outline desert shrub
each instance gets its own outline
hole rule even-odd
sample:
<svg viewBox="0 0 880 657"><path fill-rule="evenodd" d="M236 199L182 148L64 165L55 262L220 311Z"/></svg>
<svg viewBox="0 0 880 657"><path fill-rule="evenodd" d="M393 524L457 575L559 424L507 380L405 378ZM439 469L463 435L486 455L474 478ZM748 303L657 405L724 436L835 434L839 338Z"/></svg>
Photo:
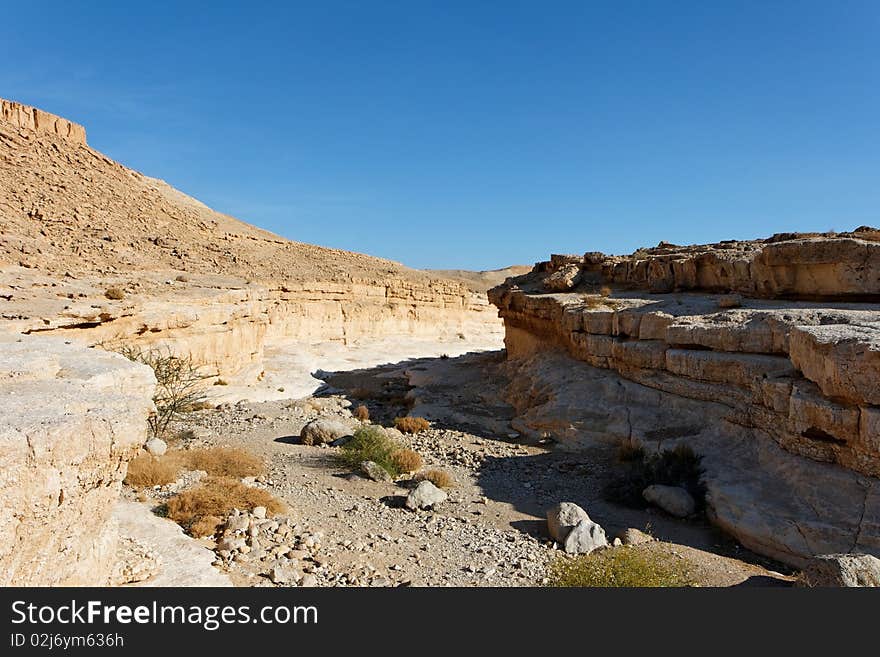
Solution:
<svg viewBox="0 0 880 657"><path fill-rule="evenodd" d="M429 481L439 488L452 488L455 482L452 476L447 471L433 468L420 473L416 477L417 482L425 480Z"/></svg>
<svg viewBox="0 0 880 657"><path fill-rule="evenodd" d="M175 280L178 282L189 282L189 279L190 280L188 276L184 274L181 274L176 276Z"/></svg>
<svg viewBox="0 0 880 657"><path fill-rule="evenodd" d="M430 423L424 418L413 416L406 416L395 418L394 423L395 428L405 433L415 434L430 428Z"/></svg>
<svg viewBox="0 0 880 657"><path fill-rule="evenodd" d="M268 492L258 488L246 486L236 479L225 477L209 477L201 482L198 486L182 492L169 499L166 506L166 515L192 533L194 525L203 531L210 517L226 518L233 509L250 511L258 506L265 507L270 515L284 511L284 504Z"/></svg>
<svg viewBox="0 0 880 657"><path fill-rule="evenodd" d="M145 453L137 456L129 462L127 474L123 482L135 488L149 487L168 484L176 480L182 468L180 462L168 454L158 457Z"/></svg>
<svg viewBox="0 0 880 657"><path fill-rule="evenodd" d="M644 448L639 444L630 440L622 440L618 447L617 454L618 461L625 463L644 460L646 455Z"/></svg>
<svg viewBox="0 0 880 657"><path fill-rule="evenodd" d="M105 291L104 295L107 299L114 300L121 300L125 298L125 294L124 290L118 287L110 287Z"/></svg>
<svg viewBox="0 0 880 657"><path fill-rule="evenodd" d="M227 386L228 382L224 379L220 378L218 378L214 381L213 385L218 386Z"/></svg>
<svg viewBox="0 0 880 657"><path fill-rule="evenodd" d="M171 422L185 414L205 401L204 384L205 377L190 357L175 356L168 352L154 349L143 350L133 346L122 346L118 352L130 360L150 366L153 370L158 384L153 399L157 412L148 419L151 435L161 437L165 435Z"/></svg>
<svg viewBox="0 0 880 657"><path fill-rule="evenodd" d="M634 453L632 459L619 464L622 471L604 487L605 497L610 501L637 508L644 508L647 504L642 495L642 491L650 485L658 484L682 487L690 493L696 502L698 511L705 507L705 487L701 480L702 471L701 458L688 445L680 445L673 449L651 455Z"/></svg>
<svg viewBox="0 0 880 657"><path fill-rule="evenodd" d="M241 477L258 476L265 471L264 462L256 456L242 449L223 447L213 447L209 448L199 448L174 452L188 470L202 470L213 476L243 478Z"/></svg>
<svg viewBox="0 0 880 657"><path fill-rule="evenodd" d="M221 526L224 524L224 520L214 515L210 515L201 517L190 525L190 534L196 538L212 536L216 534Z"/></svg>
<svg viewBox="0 0 880 657"><path fill-rule="evenodd" d="M401 449L393 453L392 459L397 469L400 473L408 473L417 471L422 467L423 463L421 456L412 449Z"/></svg>
<svg viewBox="0 0 880 657"><path fill-rule="evenodd" d="M370 420L370 413L368 408L363 404L359 404L355 410L354 415L359 421L366 422Z"/></svg>
<svg viewBox="0 0 880 657"><path fill-rule="evenodd" d="M561 557L550 564L548 576L550 586L559 587L679 587L688 586L694 583L690 570L684 562L676 558L654 551L641 550L633 547L620 547L612 549L603 549L590 554L574 558Z"/></svg>
<svg viewBox="0 0 880 657"><path fill-rule="evenodd" d="M361 461L373 461L385 469L393 476L399 475L400 471L394 458L395 453L399 452L401 448L396 442L389 438L381 427L370 425L359 428L355 431L352 439L343 445L339 453L340 461L353 468L359 468Z"/></svg>

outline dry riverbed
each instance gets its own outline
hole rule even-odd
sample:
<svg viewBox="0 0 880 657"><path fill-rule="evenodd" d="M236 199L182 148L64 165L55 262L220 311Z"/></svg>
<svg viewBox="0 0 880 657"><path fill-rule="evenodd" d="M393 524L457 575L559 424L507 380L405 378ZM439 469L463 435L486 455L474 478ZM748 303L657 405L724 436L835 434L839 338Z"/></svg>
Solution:
<svg viewBox="0 0 880 657"><path fill-rule="evenodd" d="M547 565L561 553L546 533L545 511L559 501L581 504L611 537L628 526L646 531L658 540L637 548L686 562L701 586L788 585L791 578L779 573L782 567L759 559L701 521L679 521L655 509L631 509L606 502L601 492L615 458L613 447L601 446L575 453L554 449L552 444L520 444L508 423L514 414L502 399L504 368L497 352L450 358L426 359L327 376L329 387L320 395L302 400L228 404L192 414L181 428L192 430L182 446L230 446L244 449L266 460L268 470L252 483L284 501L289 509L275 518L237 518L244 537L234 546L206 539L199 540L216 551L215 566L240 586L534 586L546 583ZM339 419L355 426L351 411L359 404L367 405L374 422L387 426L406 410L432 419L432 428L415 435L400 435L398 441L422 454L426 468L439 467L450 473L456 482L447 500L430 511L411 511L402 504L413 483L407 476L394 482L377 482L351 472L336 459L337 447L302 445L298 436L306 423L319 417ZM142 491L141 499L156 509L173 493L195 484L200 476L189 473L173 485Z"/></svg>

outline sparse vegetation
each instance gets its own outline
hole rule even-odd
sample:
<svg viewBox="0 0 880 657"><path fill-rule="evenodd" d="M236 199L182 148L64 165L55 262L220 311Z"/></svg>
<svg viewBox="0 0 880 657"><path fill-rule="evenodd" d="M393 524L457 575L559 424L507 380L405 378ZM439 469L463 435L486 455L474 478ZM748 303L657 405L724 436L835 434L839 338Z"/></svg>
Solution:
<svg viewBox="0 0 880 657"><path fill-rule="evenodd" d="M120 347L119 352L129 360L147 365L153 369L158 385L153 399L157 412L151 416L148 421L151 434L156 437L162 437L166 435L171 422L203 403L205 399L203 382L205 378L190 356L181 357L158 349L144 350L128 345Z"/></svg>
<svg viewBox="0 0 880 657"><path fill-rule="evenodd" d="M257 476L265 472L265 465L261 459L242 449L223 447L212 447L178 451L171 454L181 461L187 470L202 470L213 476L243 478L241 477Z"/></svg>
<svg viewBox="0 0 880 657"><path fill-rule="evenodd" d="M228 382L224 379L220 378L218 378L214 381L213 385L218 386L227 386Z"/></svg>
<svg viewBox="0 0 880 657"><path fill-rule="evenodd" d="M262 460L246 451L236 448L212 447L187 450L171 450L162 456L156 457L146 454L139 455L129 463L125 483L133 487L140 488L164 485L174 482L184 470L203 470L211 476L240 478L262 474L266 470Z"/></svg>
<svg viewBox="0 0 880 657"><path fill-rule="evenodd" d="M370 419L370 413L368 408L363 404L361 404L356 407L354 414L355 418L362 422L368 422Z"/></svg>
<svg viewBox="0 0 880 657"><path fill-rule="evenodd" d="M373 425L366 425L356 430L351 440L343 445L339 454L340 460L351 468L358 469L362 461L373 461L385 469L393 476L398 476L401 472L395 459L395 454L402 449L396 442L389 438L381 427Z"/></svg>
<svg viewBox="0 0 880 657"><path fill-rule="evenodd" d="M201 517L192 523L189 530L191 535L198 538L212 536L216 534L219 529L224 523L223 519L213 515Z"/></svg>
<svg viewBox="0 0 880 657"><path fill-rule="evenodd" d="M430 424L425 418L414 416L406 416L395 418L394 423L395 428L404 433L415 434L430 428Z"/></svg>
<svg viewBox="0 0 880 657"><path fill-rule="evenodd" d="M105 291L104 295L107 299L114 300L121 300L125 298L125 294L124 290L118 287L110 287Z"/></svg>
<svg viewBox="0 0 880 657"><path fill-rule="evenodd" d="M411 449L400 449L392 454L392 460L400 473L410 473L418 470L423 466L423 461L420 455L415 451Z"/></svg>
<svg viewBox="0 0 880 657"><path fill-rule="evenodd" d="M129 462L127 473L124 483L136 488L142 488L169 484L176 480L181 469L181 465L175 458L165 458L169 455L158 457L145 453L136 457Z"/></svg>
<svg viewBox="0 0 880 657"><path fill-rule="evenodd" d="M181 274L176 276L175 280L178 282L189 282L189 279L190 280L188 276L184 274Z"/></svg>
<svg viewBox="0 0 880 657"><path fill-rule="evenodd" d="M681 587L695 584L688 566L682 561L655 551L650 551L632 547L620 547L613 549L603 549L581 557L571 558L561 557L551 563L548 576L550 586L557 587Z"/></svg>
<svg viewBox="0 0 880 657"><path fill-rule="evenodd" d="M268 492L258 488L247 486L235 479L224 477L209 477L196 487L182 492L171 498L166 505L167 517L173 520L195 535L194 530L205 532L211 522L210 518L225 518L234 509L250 511L259 506L265 507L270 515L284 511L284 504Z"/></svg>
<svg viewBox="0 0 880 657"><path fill-rule="evenodd" d="M623 440L618 447L617 454L617 459L622 463L627 463L644 460L646 455L644 448L639 444L630 440Z"/></svg>
<svg viewBox="0 0 880 657"><path fill-rule="evenodd" d="M612 294L612 289L608 286L602 286L600 289L599 293L601 297L608 297Z"/></svg>
<svg viewBox="0 0 880 657"><path fill-rule="evenodd" d="M642 495L642 491L650 485L658 484L683 487L692 495L697 504L697 509L701 510L705 504L705 487L701 480L702 471L701 458L687 445L679 445L673 449L650 455L631 446L621 444L618 455L622 472L604 487L605 496L610 501L637 508L644 508L647 504Z"/></svg>
<svg viewBox="0 0 880 657"><path fill-rule="evenodd" d="M439 488L446 489L454 487L455 482L452 476L447 471L440 469L432 468L420 473L415 477L416 481L420 481L425 480L429 481Z"/></svg>

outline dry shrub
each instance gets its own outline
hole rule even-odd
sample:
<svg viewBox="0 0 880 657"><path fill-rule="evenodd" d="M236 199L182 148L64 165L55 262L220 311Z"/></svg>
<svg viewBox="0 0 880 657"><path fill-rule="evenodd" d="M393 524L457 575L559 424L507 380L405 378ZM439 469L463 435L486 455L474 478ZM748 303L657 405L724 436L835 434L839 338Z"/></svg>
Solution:
<svg viewBox="0 0 880 657"><path fill-rule="evenodd" d="M188 276L184 274L181 274L176 276L175 280L178 282L189 282L189 279L190 280Z"/></svg>
<svg viewBox="0 0 880 657"><path fill-rule="evenodd" d="M213 385L218 386L226 386L229 384L228 383L225 379L219 378L214 381Z"/></svg>
<svg viewBox="0 0 880 657"><path fill-rule="evenodd" d="M114 300L121 300L125 298L125 291L118 287L110 287L105 291L104 295L107 299Z"/></svg>
<svg viewBox="0 0 880 657"><path fill-rule="evenodd" d="M235 509L250 511L259 506L265 507L269 514L275 514L284 510L284 504L268 492L258 488L246 486L237 480L227 477L209 477L196 487L179 493L170 499L167 504L167 516L191 532L196 525L203 532L208 522L208 517L225 518Z"/></svg>
<svg viewBox="0 0 880 657"><path fill-rule="evenodd" d="M422 467L423 463L421 456L412 449L402 449L393 453L392 459L398 471L402 473L408 473L417 471Z"/></svg>
<svg viewBox="0 0 880 657"><path fill-rule="evenodd" d="M204 516L193 522L190 527L190 534L196 538L214 536L223 524L225 520L213 515Z"/></svg>
<svg viewBox="0 0 880 657"><path fill-rule="evenodd" d="M159 458L145 453L139 455L129 462L125 483L133 487L142 488L168 484L176 480L181 469L181 463L171 455L167 454Z"/></svg>
<svg viewBox="0 0 880 657"><path fill-rule="evenodd" d="M430 424L426 419L415 416L407 416L395 418L394 423L395 428L405 433L415 434L430 428Z"/></svg>
<svg viewBox="0 0 880 657"><path fill-rule="evenodd" d="M370 416L369 409L365 405L361 404L355 408L354 416L360 421L365 422L370 420Z"/></svg>
<svg viewBox="0 0 880 657"><path fill-rule="evenodd" d="M439 469L430 469L418 474L416 478L419 481L427 480L439 488L445 489L453 487L455 483L453 478L447 471Z"/></svg>
<svg viewBox="0 0 880 657"><path fill-rule="evenodd" d="M242 449L223 447L212 447L180 451L174 453L183 463L187 470L202 470L213 476L239 478L260 475L265 471L265 463L258 457Z"/></svg>
<svg viewBox="0 0 880 657"><path fill-rule="evenodd" d="M609 297L612 292L611 288L608 286L602 286L600 289L599 293L601 297Z"/></svg>

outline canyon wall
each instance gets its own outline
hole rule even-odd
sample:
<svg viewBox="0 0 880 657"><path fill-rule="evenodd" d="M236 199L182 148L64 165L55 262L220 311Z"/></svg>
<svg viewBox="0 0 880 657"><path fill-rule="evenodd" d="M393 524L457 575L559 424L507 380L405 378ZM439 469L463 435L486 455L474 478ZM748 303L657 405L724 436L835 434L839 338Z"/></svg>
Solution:
<svg viewBox="0 0 880 657"><path fill-rule="evenodd" d="M710 516L748 547L796 565L812 554L861 551L880 555L880 305L874 303L880 292L880 233L866 228L839 236L778 236L767 241L688 247L665 245L621 258L588 252L585 256L555 256L529 273L489 291L504 320L508 355L517 374L509 395L521 413L519 430L550 436L571 448L594 441L638 443L655 452L685 442L703 455Z"/></svg>
<svg viewBox="0 0 880 657"><path fill-rule="evenodd" d="M133 364L121 356L76 345L57 337L0 336L0 402L4 419L0 427L0 531L0 585L38 586L107 585L116 557L117 529L112 516L128 462L144 443L155 379L149 367Z"/></svg>

